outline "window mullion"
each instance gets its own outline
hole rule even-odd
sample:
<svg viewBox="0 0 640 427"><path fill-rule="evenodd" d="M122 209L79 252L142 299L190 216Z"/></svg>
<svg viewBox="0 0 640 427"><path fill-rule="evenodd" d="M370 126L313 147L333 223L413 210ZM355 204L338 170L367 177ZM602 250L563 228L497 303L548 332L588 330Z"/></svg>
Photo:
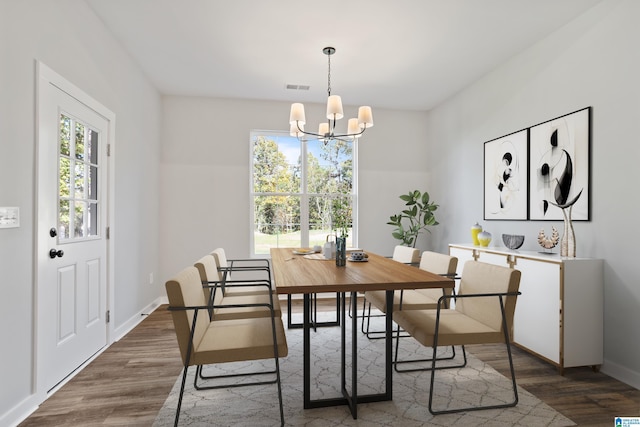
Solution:
<svg viewBox="0 0 640 427"><path fill-rule="evenodd" d="M352 220L352 243L353 247L359 247L358 236L358 226L359 222L358 209L359 204L357 199L359 193L358 184L359 186L358 173L359 168L358 161L359 156L358 153L358 149L359 145L358 141L355 137L352 146Z"/></svg>
<svg viewBox="0 0 640 427"><path fill-rule="evenodd" d="M301 247L309 247L309 198L307 184L307 145L306 141L301 141L301 172L300 205L301 241Z"/></svg>

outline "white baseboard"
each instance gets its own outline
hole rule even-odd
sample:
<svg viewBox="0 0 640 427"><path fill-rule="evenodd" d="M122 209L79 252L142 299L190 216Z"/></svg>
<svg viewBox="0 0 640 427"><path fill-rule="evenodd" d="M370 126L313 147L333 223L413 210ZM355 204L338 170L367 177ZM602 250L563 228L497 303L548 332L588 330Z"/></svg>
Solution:
<svg viewBox="0 0 640 427"><path fill-rule="evenodd" d="M159 306L163 304L169 303L166 297L160 297L134 315L121 325L114 329L114 342L118 341L137 326L147 315L151 313Z"/></svg>
<svg viewBox="0 0 640 427"><path fill-rule="evenodd" d="M31 415L34 411L38 409L39 405L42 401L37 394L33 394L22 401L0 417L0 426L16 427L17 426Z"/></svg>
<svg viewBox="0 0 640 427"><path fill-rule="evenodd" d="M629 385L635 388L640 390L640 373L632 370L628 368L611 361L605 360L605 361L600 371L605 374Z"/></svg>

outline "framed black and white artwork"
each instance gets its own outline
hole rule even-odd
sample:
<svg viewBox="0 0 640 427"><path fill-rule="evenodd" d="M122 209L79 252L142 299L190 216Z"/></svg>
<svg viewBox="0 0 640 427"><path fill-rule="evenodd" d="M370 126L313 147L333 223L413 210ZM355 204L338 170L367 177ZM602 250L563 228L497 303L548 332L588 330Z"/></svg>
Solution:
<svg viewBox="0 0 640 427"><path fill-rule="evenodd" d="M530 128L530 158L529 220L563 220L562 209L571 207L571 218L575 221L589 221L590 214L590 138L591 106L553 119Z"/></svg>
<svg viewBox="0 0 640 427"><path fill-rule="evenodd" d="M484 220L527 220L528 206L528 130L525 129L484 143Z"/></svg>

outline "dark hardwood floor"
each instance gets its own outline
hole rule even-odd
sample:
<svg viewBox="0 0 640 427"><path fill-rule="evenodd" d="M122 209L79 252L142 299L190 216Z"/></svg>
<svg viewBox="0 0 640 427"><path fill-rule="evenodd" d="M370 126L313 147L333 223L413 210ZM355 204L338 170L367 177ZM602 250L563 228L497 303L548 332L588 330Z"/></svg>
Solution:
<svg viewBox="0 0 640 427"><path fill-rule="evenodd" d="M28 418L19 426L89 426L108 425L131 426L150 426L181 371L181 363L170 314L162 305L125 337L111 346L46 401ZM640 417L640 391L605 375L587 368L576 368L566 369L562 377L555 367L515 347L513 354L518 384L581 426L614 426L614 416ZM508 376L508 365L502 345L476 345L467 347L470 352L504 374ZM326 310L335 309L335 301L319 307ZM293 302L294 311L300 311L300 304Z"/></svg>

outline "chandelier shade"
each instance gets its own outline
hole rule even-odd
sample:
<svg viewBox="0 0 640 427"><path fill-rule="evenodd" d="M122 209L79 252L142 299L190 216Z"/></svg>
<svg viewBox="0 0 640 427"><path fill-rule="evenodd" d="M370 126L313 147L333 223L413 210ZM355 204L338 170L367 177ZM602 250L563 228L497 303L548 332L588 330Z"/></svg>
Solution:
<svg viewBox="0 0 640 427"><path fill-rule="evenodd" d="M306 122L304 106L302 103L293 103L291 106L289 122L290 124L290 134L299 138L303 138L307 136L311 136L326 142L335 139L348 139L352 140L361 136L366 129L373 126L373 118L371 106L361 106L358 110L358 117L349 119L348 121L347 132L342 134L336 133L336 122L344 117L344 112L340 95L331 95L331 57L335 52L335 48L331 47L325 47L322 52L328 56L328 87L327 91L328 95L326 114L327 122L320 122L318 133L308 132L303 129Z"/></svg>

